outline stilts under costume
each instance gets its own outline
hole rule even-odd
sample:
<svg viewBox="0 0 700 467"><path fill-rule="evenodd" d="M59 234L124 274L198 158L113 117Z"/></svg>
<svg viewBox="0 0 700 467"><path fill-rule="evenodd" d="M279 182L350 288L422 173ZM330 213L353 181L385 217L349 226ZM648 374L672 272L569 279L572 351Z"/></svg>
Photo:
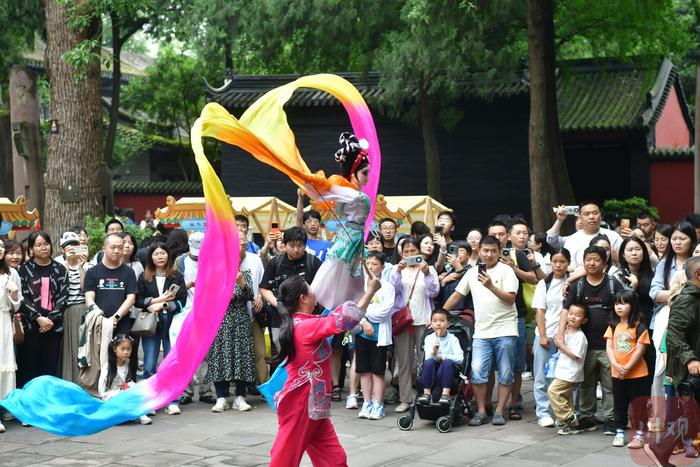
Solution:
<svg viewBox="0 0 700 467"><path fill-rule="evenodd" d="M352 302L346 302L328 315L322 316L299 313L293 314L294 326L293 341L296 355L286 365L288 378L283 388L274 398L277 406L279 427L277 436L271 450L271 467L296 466L300 464L303 454L307 452L313 464L320 466L347 466L346 453L340 444L330 419L330 396L331 380L330 363L331 347L326 337L347 331L355 327L365 313Z"/></svg>

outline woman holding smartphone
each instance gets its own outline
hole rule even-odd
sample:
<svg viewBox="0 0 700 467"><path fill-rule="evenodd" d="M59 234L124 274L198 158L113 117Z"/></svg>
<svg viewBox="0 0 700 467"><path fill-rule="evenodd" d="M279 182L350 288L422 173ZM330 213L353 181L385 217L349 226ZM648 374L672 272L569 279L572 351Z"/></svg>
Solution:
<svg viewBox="0 0 700 467"><path fill-rule="evenodd" d="M408 304L414 321L411 329L406 329L394 337L394 350L399 370L399 380L400 404L396 407L395 411L400 413L408 410L412 398L412 379L414 355L414 350L418 355L418 361L422 361L422 354L421 345L424 333L434 307L433 300L438 294L440 290L438 275L434 267L428 265L420 251L420 241L415 237L409 237L404 240L402 250L402 259L393 269L389 279L396 292L394 307L396 311Z"/></svg>
<svg viewBox="0 0 700 467"><path fill-rule="evenodd" d="M162 342L164 359L170 351L169 328L173 314L179 312L186 302L187 294L183 275L173 268L173 259L167 246L161 242L154 242L147 251L147 261L145 269L138 279L138 290L135 307L160 315L155 335L142 337L142 342L144 358L144 369L143 378L147 379L155 373ZM167 407L166 412L170 415L180 414L180 410L176 400Z"/></svg>

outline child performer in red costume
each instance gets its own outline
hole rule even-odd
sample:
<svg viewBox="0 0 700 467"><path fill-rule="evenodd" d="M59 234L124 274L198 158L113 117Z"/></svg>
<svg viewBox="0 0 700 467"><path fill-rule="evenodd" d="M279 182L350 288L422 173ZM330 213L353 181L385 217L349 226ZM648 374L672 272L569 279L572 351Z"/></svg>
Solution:
<svg viewBox="0 0 700 467"><path fill-rule="evenodd" d="M340 444L330 419L331 383L330 363L331 347L326 338L349 330L355 327L364 315L367 307L375 293L381 286L381 281L370 273L366 291L358 303L346 302L326 316L313 315L317 302L314 294L301 276L291 276L280 285L277 308L281 319L279 340L280 346L276 359L280 361L286 358L288 378L282 390L275 395L279 424L278 433L271 450L271 467L298 466L306 450L314 466L347 466L347 458L344 450Z"/></svg>

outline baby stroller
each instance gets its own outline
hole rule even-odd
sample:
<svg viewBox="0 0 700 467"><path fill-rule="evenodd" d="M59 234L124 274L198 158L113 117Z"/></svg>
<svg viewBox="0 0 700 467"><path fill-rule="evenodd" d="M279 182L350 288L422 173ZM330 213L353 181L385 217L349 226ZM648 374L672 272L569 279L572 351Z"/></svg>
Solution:
<svg viewBox="0 0 700 467"><path fill-rule="evenodd" d="M417 399L423 392L421 385L417 381L417 392L410 405L409 411L397 419L397 425L403 432L412 429L416 410L421 419L434 421L439 432L444 433L449 432L453 425L465 415L472 417L473 411L469 403L473 396L472 388L468 378L470 366L473 329L473 315L469 312L460 312L450 312L448 326L448 332L457 337L464 354L464 362L458 366L450 393L451 399L449 406L443 406L436 402L441 396L442 388L433 388L431 402L426 405L417 404ZM422 362L417 371L419 376L423 366ZM424 337L434 332L428 329ZM421 347L425 346L423 341Z"/></svg>

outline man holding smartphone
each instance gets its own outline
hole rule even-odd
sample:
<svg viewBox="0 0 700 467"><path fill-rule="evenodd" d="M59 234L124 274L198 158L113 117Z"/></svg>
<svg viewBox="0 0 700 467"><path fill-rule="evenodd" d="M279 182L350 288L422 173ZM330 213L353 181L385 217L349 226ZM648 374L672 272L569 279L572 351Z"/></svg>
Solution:
<svg viewBox="0 0 700 467"><path fill-rule="evenodd" d="M501 250L500 242L495 236L485 236L479 244L480 265L466 272L453 294L444 305L445 310L450 310L467 295L471 294L474 304L475 320L472 361L472 383L477 400L478 412L469 423L472 427L487 423L487 385L492 366L492 362L495 357L499 380L498 403L491 422L495 425L505 425L504 411L514 380L515 349L518 335L518 323L515 302L519 285L517 277L512 268L499 261Z"/></svg>

